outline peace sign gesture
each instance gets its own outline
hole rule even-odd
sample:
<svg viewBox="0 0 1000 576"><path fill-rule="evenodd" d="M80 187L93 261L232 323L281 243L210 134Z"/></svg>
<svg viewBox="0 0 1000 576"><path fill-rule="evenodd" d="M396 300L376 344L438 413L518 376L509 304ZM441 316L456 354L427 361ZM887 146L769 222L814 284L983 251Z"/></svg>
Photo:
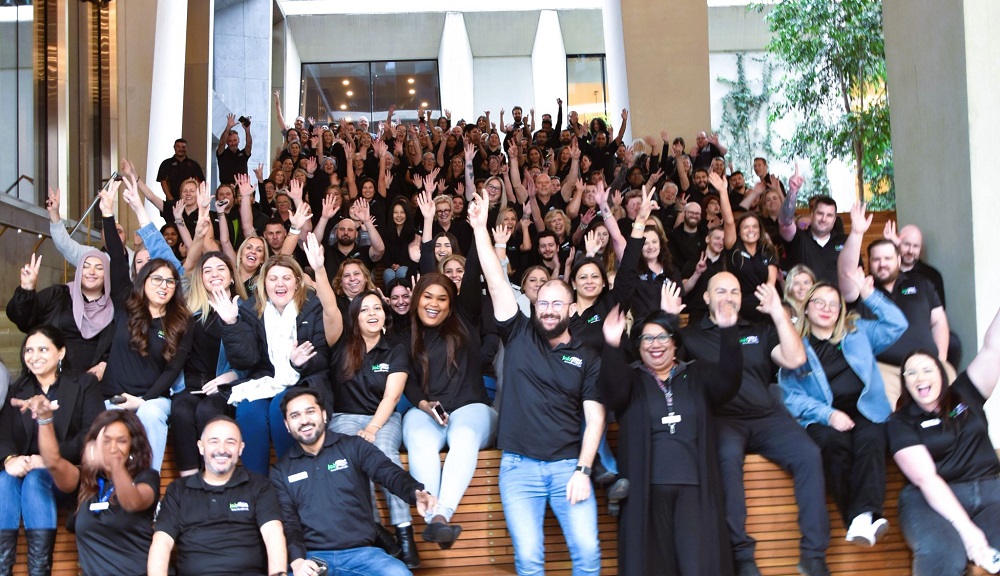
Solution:
<svg viewBox="0 0 1000 576"><path fill-rule="evenodd" d="M21 288L25 290L34 290L36 286L41 263L42 259L42 255L38 255L32 254L30 262L22 267L20 274Z"/></svg>

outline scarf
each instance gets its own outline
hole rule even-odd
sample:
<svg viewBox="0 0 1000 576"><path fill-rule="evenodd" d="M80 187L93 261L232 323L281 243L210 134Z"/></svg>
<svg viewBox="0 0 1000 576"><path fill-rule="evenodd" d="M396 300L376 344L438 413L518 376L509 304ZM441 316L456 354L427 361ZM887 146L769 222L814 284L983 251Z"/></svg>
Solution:
<svg viewBox="0 0 1000 576"><path fill-rule="evenodd" d="M84 339L91 339L97 335L110 324L114 316L114 310L110 295L111 287L111 279L110 260L107 254L93 248L84 252L77 264L74 280L68 286L72 302L73 316L78 329ZM82 292L82 279L84 262L89 258L98 258L104 267L104 292L98 299L92 302L88 302Z"/></svg>
<svg viewBox="0 0 1000 576"><path fill-rule="evenodd" d="M295 385L301 376L291 365L289 358L296 342L298 309L294 301L288 303L281 313L269 300L265 306L263 317L268 356L274 369L274 376L266 376L246 381L233 387L229 403L235 405L245 400L250 401L267 398L272 398L287 387Z"/></svg>

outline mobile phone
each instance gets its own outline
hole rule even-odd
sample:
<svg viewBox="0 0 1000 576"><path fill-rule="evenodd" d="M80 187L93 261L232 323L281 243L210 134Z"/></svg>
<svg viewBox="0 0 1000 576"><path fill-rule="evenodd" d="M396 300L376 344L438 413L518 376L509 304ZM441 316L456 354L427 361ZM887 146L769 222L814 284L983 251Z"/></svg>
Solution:
<svg viewBox="0 0 1000 576"><path fill-rule="evenodd" d="M432 411L439 424L444 425L447 414L446 412L440 404L437 404L432 407Z"/></svg>
<svg viewBox="0 0 1000 576"><path fill-rule="evenodd" d="M328 564L326 561L316 558L310 558L310 560L315 563L318 567L317 576L325 576L328 572Z"/></svg>
<svg viewBox="0 0 1000 576"><path fill-rule="evenodd" d="M114 395L110 400L111 403L115 405L119 405L124 404L127 400L124 395Z"/></svg>

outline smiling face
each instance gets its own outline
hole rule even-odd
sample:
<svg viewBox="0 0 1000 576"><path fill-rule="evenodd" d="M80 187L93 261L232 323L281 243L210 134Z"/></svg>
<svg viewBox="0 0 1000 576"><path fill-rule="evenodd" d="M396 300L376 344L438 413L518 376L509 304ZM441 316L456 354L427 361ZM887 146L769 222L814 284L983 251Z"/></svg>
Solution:
<svg viewBox="0 0 1000 576"><path fill-rule="evenodd" d="M66 352L65 348L60 349L44 334L37 332L27 338L24 345L23 360L28 369L36 378L41 379L49 378L59 370L59 363L65 356Z"/></svg>
<svg viewBox="0 0 1000 576"><path fill-rule="evenodd" d="M133 266L135 270L139 270L148 262L150 258L148 250L142 249L135 252L134 261Z"/></svg>
<svg viewBox="0 0 1000 576"><path fill-rule="evenodd" d="M420 295L417 304L417 315L419 320L424 326L431 327L435 327L439 325L447 318L450 313L450 305L451 303L449 295L445 288L436 284L429 284Z"/></svg>
<svg viewBox="0 0 1000 576"><path fill-rule="evenodd" d="M578 296L583 298L592 299L597 298L600 294L604 287L604 281L599 268L596 264L589 263L580 267L572 279L573 287L576 291Z"/></svg>
<svg viewBox="0 0 1000 576"><path fill-rule="evenodd" d="M292 301L298 287L298 281L292 269L282 266L273 266L268 269L265 279L265 291L270 302L281 312L288 303Z"/></svg>
<svg viewBox="0 0 1000 576"><path fill-rule="evenodd" d="M291 400L285 407L284 421L287 429L291 436L301 445L311 447L321 443L324 437L327 418L325 413L318 403L316 397L310 394L304 394Z"/></svg>
<svg viewBox="0 0 1000 576"><path fill-rule="evenodd" d="M371 294L363 298L357 319L357 325L362 336L365 337L375 337L379 335L385 326L385 322L386 316L382 300L377 295Z"/></svg>
<svg viewBox="0 0 1000 576"><path fill-rule="evenodd" d="M145 281L144 289L146 297L151 308L162 308L169 302L174 295L178 287L172 271L168 266L162 266L152 271Z"/></svg>
<svg viewBox="0 0 1000 576"><path fill-rule="evenodd" d="M248 271L254 271L258 269L263 262L265 251L265 246L263 241L258 238L253 238L246 241L240 263L243 268Z"/></svg>
<svg viewBox="0 0 1000 576"><path fill-rule="evenodd" d="M464 266L456 257L446 262L442 271L445 276L446 276L455 283L456 287L460 288L465 271Z"/></svg>
<svg viewBox="0 0 1000 576"><path fill-rule="evenodd" d="M746 217L741 220L739 227L739 236L741 241L745 244L754 244L760 240L760 225L758 220L754 217Z"/></svg>
<svg viewBox="0 0 1000 576"><path fill-rule="evenodd" d="M210 293L216 290L226 290L232 283L232 275L227 264L218 257L213 257L206 260L202 267L202 280L205 287Z"/></svg>
<svg viewBox="0 0 1000 576"><path fill-rule="evenodd" d="M82 266L81 283L81 289L85 294L98 293L103 293L106 273L104 264L100 258L91 256L85 259Z"/></svg>
<svg viewBox="0 0 1000 576"><path fill-rule="evenodd" d="M556 257L558 249L558 245L555 238L547 236L538 239L538 249L539 253L544 260L549 261L553 260Z"/></svg>
<svg viewBox="0 0 1000 576"><path fill-rule="evenodd" d="M406 220L406 213L404 208L401 205L397 204L393 206L392 213L392 219L394 224L398 226L402 226Z"/></svg>
<svg viewBox="0 0 1000 576"><path fill-rule="evenodd" d="M902 367L903 379L906 389L916 404L926 412L936 412L940 406L941 398L944 387L943 380L939 367L933 358L924 354L914 354L907 359Z"/></svg>
<svg viewBox="0 0 1000 576"><path fill-rule="evenodd" d="M436 261L439 262L453 253L453 247L450 239L446 236L442 235L437 238L434 243L434 253Z"/></svg>
<svg viewBox="0 0 1000 576"><path fill-rule="evenodd" d="M211 476L218 476L227 477L233 472L244 447L239 427L231 422L219 420L210 423L206 426L198 443L198 449L204 459L206 472Z"/></svg>
<svg viewBox="0 0 1000 576"><path fill-rule="evenodd" d="M812 278L809 274L803 273L799 273L794 276L790 282L791 289L790 294L798 303L802 303L811 288L815 284Z"/></svg>
<svg viewBox="0 0 1000 576"><path fill-rule="evenodd" d="M660 239L658 234L653 230L644 232L644 242L642 252L643 257L648 261L656 260L659 256L660 252Z"/></svg>
<svg viewBox="0 0 1000 576"><path fill-rule="evenodd" d="M172 247L176 246L176 245L179 240L179 236L176 228L169 226L165 226L161 232L164 239L168 245L168 246Z"/></svg>
<svg viewBox="0 0 1000 576"><path fill-rule="evenodd" d="M539 290L549 279L547 274L542 269L534 269L525 278L521 287L522 291L533 305L536 302Z"/></svg>
<svg viewBox="0 0 1000 576"><path fill-rule="evenodd" d="M534 318L535 326L544 337L550 340L558 338L564 335L568 329L570 315L575 311L575 305L572 300L573 296L561 282L550 282L543 285L538 291L535 303L535 313Z"/></svg>
<svg viewBox="0 0 1000 576"><path fill-rule="evenodd" d="M364 272L358 264L352 263L345 266L341 280L341 287L345 295L351 300L365 290L366 286L366 278Z"/></svg>
<svg viewBox="0 0 1000 576"><path fill-rule="evenodd" d="M869 266L870 272L876 281L881 284L885 284L895 281L899 275L901 258L897 253L895 247L888 243L881 243L870 250Z"/></svg>
<svg viewBox="0 0 1000 576"><path fill-rule="evenodd" d="M837 325L843 304L839 292L831 287L824 286L813 290L805 307L805 314L814 330L827 331L833 330Z"/></svg>
<svg viewBox="0 0 1000 576"><path fill-rule="evenodd" d="M395 313L401 315L405 315L409 313L411 299L410 290L401 285L397 285L390 291L390 306Z"/></svg>
<svg viewBox="0 0 1000 576"><path fill-rule="evenodd" d="M668 370L674 365L676 348L672 336L660 325L653 323L643 325L640 339L639 352L640 358L644 365L656 373L662 373Z"/></svg>
<svg viewBox="0 0 1000 576"><path fill-rule="evenodd" d="M186 208L192 208L196 206L197 184L192 180L188 180L183 183L180 191L181 201Z"/></svg>
<svg viewBox="0 0 1000 576"><path fill-rule="evenodd" d="M739 282L733 274L728 272L721 272L714 275L709 281L708 289L704 295L704 299L709 309L710 318L714 319L721 310L728 309L739 311L741 302L741 291Z"/></svg>

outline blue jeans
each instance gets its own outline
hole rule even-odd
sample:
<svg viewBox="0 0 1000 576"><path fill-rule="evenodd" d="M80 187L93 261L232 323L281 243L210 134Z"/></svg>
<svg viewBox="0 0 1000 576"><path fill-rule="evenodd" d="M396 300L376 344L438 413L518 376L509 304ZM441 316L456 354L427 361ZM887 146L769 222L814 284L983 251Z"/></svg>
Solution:
<svg viewBox="0 0 1000 576"><path fill-rule="evenodd" d="M390 460L398 466L402 467L399 453L402 437L401 416L394 411L382 428L376 432L374 443ZM355 414L338 413L333 415L328 426L331 431L353 436L366 427L372 416ZM384 485L382 489L389 507L391 524L397 526L403 523L411 522L410 505L390 492ZM382 523L375 509L376 521ZM372 495L374 503L374 490Z"/></svg>
<svg viewBox="0 0 1000 576"><path fill-rule="evenodd" d="M279 459L292 447L293 440L285 425L280 405L286 391L282 391L272 398L240 402L236 407L236 420L240 428L245 444L241 459L244 466L247 470L264 476L268 475L270 460L270 446L273 441L276 455Z"/></svg>
<svg viewBox="0 0 1000 576"><path fill-rule="evenodd" d="M161 397L144 401L136 411L136 415L143 425L151 448L152 456L151 468L159 472L162 466L168 434L168 420L171 413L171 399L166 397ZM122 408L106 399L105 404L107 410L120 409Z"/></svg>
<svg viewBox="0 0 1000 576"><path fill-rule="evenodd" d="M424 517L428 522L436 515L441 515L450 521L475 473L479 451L492 445L497 430L497 411L485 404L473 403L450 412L447 426L441 426L428 414L418 408L410 409L403 418L403 437L409 453L409 470L412 476L424 485L426 490L438 497L438 504L435 510L428 510ZM442 469L440 453L447 444L449 449Z"/></svg>
<svg viewBox="0 0 1000 576"><path fill-rule="evenodd" d="M588 499L571 505L566 498L566 486L575 471L576 459L547 462L512 453L505 452L502 456L499 483L505 518L514 546L516 571L520 576L544 574L544 533L543 526L546 504L551 506L566 538L573 566L572 575L600 574L601 556L598 538L597 507L593 491Z"/></svg>
<svg viewBox="0 0 1000 576"><path fill-rule="evenodd" d="M25 530L41 530L56 529L57 525L56 501L52 477L46 469L36 469L30 471L22 478L12 476L0 470L0 530L17 530L23 517Z"/></svg>
<svg viewBox="0 0 1000 576"><path fill-rule="evenodd" d="M328 563L328 576L358 576L362 575L381 576L408 576L412 574L402 561L390 556L380 548L374 547L361 547L344 550L328 551L310 551L307 555L308 559L319 559Z"/></svg>
<svg viewBox="0 0 1000 576"><path fill-rule="evenodd" d="M394 270L389 266L387 266L383 273L384 286L394 279L405 279L405 278L409 269L405 266L400 266L398 269Z"/></svg>
<svg viewBox="0 0 1000 576"><path fill-rule="evenodd" d="M917 576L959 576L965 574L968 562L964 546L958 533L947 520L930 507L919 488L908 484L901 492L898 501L900 526L907 544L913 552L912 575ZM973 522L983 531L990 544L995 548L1000 548L1000 478L991 478L967 482L955 482L948 485Z"/></svg>

